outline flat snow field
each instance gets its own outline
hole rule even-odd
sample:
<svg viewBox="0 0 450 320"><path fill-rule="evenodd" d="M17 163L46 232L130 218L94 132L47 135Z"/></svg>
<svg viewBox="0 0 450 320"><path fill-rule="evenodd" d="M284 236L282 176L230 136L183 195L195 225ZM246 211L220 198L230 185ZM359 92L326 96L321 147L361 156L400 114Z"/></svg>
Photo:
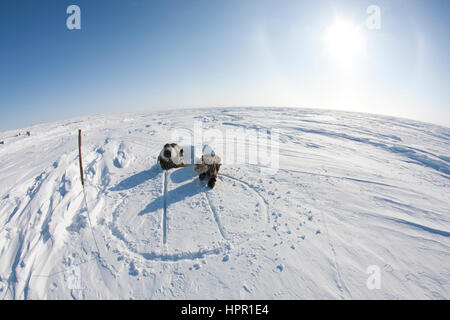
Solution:
<svg viewBox="0 0 450 320"><path fill-rule="evenodd" d="M0 299L450 299L450 128L408 120L355 113L305 109L259 108L185 110L165 112L84 117L0 133L0 139L6 142L0 146ZM279 132L278 170L264 173L263 156L257 162L223 163L215 189L210 190L194 173L190 167L163 172L157 163L157 157L164 144L171 141L175 131L194 132L194 123L202 125L203 130L217 129L215 139L206 142L217 151L229 142L227 133L232 131L268 133ZM78 160L78 128L83 132L83 156L89 216L84 203ZM236 155L254 152L261 146L242 137L236 140Z"/></svg>

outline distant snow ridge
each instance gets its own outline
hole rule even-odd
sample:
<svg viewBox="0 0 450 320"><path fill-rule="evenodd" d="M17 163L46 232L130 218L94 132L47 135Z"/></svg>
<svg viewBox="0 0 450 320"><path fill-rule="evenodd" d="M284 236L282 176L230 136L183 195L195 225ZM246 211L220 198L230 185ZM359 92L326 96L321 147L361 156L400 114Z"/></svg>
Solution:
<svg viewBox="0 0 450 320"><path fill-rule="evenodd" d="M450 299L450 192L450 129L415 121L362 114L304 109L258 108L188 110L142 114L130 114L79 118L0 133L0 160L0 299L303 299L407 299ZM218 133L236 129L235 151L246 160L239 164L223 164L215 189L210 190L189 167L162 173L156 158L164 144L171 141L174 131L195 132L194 123L200 123L204 130L215 129ZM275 130L279 133L278 167L274 174L262 174L261 164L249 160L251 154L262 153L257 143L250 139L248 133L267 133ZM87 199L95 235L100 247L98 255L87 219L78 168L77 129L82 129ZM212 138L205 135L203 143L213 150L223 150L230 142L225 134ZM373 277L379 277L379 288L367 285ZM369 270L379 270L379 274L371 274ZM16 133L29 131L30 135Z"/></svg>

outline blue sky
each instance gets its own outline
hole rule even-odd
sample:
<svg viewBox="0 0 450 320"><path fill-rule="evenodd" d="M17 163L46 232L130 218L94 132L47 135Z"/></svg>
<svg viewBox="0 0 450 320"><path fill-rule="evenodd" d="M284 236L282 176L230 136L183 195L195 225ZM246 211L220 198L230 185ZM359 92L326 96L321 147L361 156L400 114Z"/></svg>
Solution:
<svg viewBox="0 0 450 320"><path fill-rule="evenodd" d="M333 1L267 0L163 0L157 1L47 0L0 0L0 131L81 115L135 111L147 111L186 107L277 106L328 108L399 116L450 126L450 64L449 60L450 1L378 0ZM347 59L337 58L326 35L337 21L344 21L357 29L362 43L357 55L351 56L344 50ZM81 8L81 30L67 30L67 6L75 4ZM381 30L370 30L364 24L369 15L366 10L369 5L377 5L381 10Z"/></svg>

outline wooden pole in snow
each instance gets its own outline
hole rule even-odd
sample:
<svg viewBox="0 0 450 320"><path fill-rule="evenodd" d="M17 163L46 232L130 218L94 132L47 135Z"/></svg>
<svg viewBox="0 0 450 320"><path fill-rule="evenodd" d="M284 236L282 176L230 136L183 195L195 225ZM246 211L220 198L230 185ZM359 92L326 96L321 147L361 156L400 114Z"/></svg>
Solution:
<svg viewBox="0 0 450 320"><path fill-rule="evenodd" d="M86 195L84 180L84 176L82 162L81 143L82 145L81 134L81 129L79 129L78 134L79 157L80 173L83 190L83 196L87 214L90 227L94 241L96 247L99 255L100 257L100 250L94 233L90 217L89 209L88 207Z"/></svg>
<svg viewBox="0 0 450 320"><path fill-rule="evenodd" d="M83 168L82 161L81 144L82 143L81 136L81 129L79 129L78 136L78 140L79 154L79 158L80 172L81 180L83 188L84 190L84 179Z"/></svg>

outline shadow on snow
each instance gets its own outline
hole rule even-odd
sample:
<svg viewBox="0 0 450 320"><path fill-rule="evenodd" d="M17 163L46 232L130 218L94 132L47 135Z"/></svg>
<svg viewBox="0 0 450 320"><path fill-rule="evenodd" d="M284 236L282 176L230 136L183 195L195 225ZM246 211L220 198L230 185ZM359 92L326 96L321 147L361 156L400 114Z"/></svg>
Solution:
<svg viewBox="0 0 450 320"><path fill-rule="evenodd" d="M198 179L192 179L196 177L196 174L191 167L179 168L181 169L170 170L170 178L171 182L178 184L191 180L190 182L182 185L175 189L168 191L166 197L166 206L169 206L174 203L182 201L187 198L195 195L203 191L205 183L202 184ZM148 181L156 178L162 171L159 164L155 164L152 168L135 174L122 181L110 189L112 191L122 191L134 188ZM164 195L162 195L146 206L138 215L143 215L149 213L155 212L164 208ZM170 181L169 183L169 189L170 187Z"/></svg>
<svg viewBox="0 0 450 320"><path fill-rule="evenodd" d="M143 171L133 175L133 176L127 178L119 183L115 186L109 189L112 191L122 191L131 189L149 180L151 180L155 178L162 171L159 165L160 164L156 164L148 170Z"/></svg>

